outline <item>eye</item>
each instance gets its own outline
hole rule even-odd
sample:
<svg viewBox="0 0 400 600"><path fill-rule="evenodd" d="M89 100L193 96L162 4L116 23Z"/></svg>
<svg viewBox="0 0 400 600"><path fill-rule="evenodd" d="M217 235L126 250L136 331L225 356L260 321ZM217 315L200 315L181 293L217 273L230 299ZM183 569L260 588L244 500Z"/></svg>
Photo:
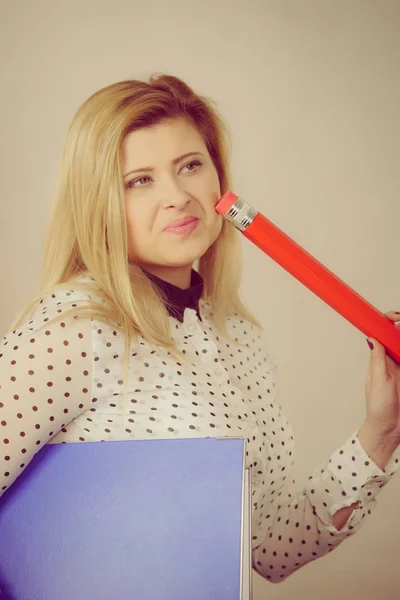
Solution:
<svg viewBox="0 0 400 600"><path fill-rule="evenodd" d="M187 167L191 165L200 166L202 165L202 162L198 160L195 160L191 162L186 164L185 167Z"/></svg>
<svg viewBox="0 0 400 600"><path fill-rule="evenodd" d="M132 189L130 188L137 187L136 184L136 183L145 179L149 179L149 177L148 176L144 176L128 182L127 182L125 186L128 189ZM138 187L142 187L142 184L141 186Z"/></svg>
<svg viewBox="0 0 400 600"><path fill-rule="evenodd" d="M126 183L125 187L128 189L131 189L135 187L143 187L143 185L137 186L136 184L146 179L151 179L147 176L143 176L141 177L133 180ZM182 167L182 169L188 167L193 166L198 167L202 166L202 162L198 160L195 160L188 163ZM189 172L195 171L197 169L190 169Z"/></svg>

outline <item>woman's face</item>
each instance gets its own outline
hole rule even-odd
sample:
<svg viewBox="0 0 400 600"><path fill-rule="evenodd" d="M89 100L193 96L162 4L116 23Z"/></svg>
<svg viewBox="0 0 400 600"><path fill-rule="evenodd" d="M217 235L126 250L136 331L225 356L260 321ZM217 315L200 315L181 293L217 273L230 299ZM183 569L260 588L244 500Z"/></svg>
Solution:
<svg viewBox="0 0 400 600"><path fill-rule="evenodd" d="M122 164L124 179L129 261L137 264L159 277L182 287L189 287L192 263L202 256L218 237L222 226L222 218L214 209L221 195L218 175L201 135L185 118L179 118L132 132L125 137L122 146ZM164 230L170 222L188 216L198 217L196 229L186 234L179 234ZM187 157L178 158L188 153Z"/></svg>

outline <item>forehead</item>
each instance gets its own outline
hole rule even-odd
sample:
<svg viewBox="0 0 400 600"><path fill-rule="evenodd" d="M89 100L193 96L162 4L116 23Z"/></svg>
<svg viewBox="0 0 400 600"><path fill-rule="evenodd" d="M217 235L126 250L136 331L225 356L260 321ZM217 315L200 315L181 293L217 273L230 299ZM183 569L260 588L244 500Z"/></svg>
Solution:
<svg viewBox="0 0 400 600"><path fill-rule="evenodd" d="M171 160L180 154L188 152L207 151L203 138L196 128L188 120L181 118L167 121L131 132L124 139L121 147L122 153L122 159L125 164L129 160L129 167L134 168L138 159L141 164L150 165L158 161Z"/></svg>

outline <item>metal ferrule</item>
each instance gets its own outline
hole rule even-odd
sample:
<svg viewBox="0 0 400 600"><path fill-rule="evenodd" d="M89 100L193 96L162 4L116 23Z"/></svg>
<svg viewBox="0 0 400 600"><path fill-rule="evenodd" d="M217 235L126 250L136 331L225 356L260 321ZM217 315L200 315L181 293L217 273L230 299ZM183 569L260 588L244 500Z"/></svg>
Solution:
<svg viewBox="0 0 400 600"><path fill-rule="evenodd" d="M249 225L253 222L258 213L252 206L245 202L242 198L238 197L235 203L223 216L230 222L238 229L242 232L246 230Z"/></svg>

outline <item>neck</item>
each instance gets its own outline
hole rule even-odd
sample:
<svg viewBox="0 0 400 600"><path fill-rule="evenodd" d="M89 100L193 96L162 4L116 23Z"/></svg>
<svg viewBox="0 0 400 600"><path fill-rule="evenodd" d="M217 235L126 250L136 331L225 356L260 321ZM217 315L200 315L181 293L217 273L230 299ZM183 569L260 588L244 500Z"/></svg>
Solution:
<svg viewBox="0 0 400 600"><path fill-rule="evenodd" d="M148 272L165 281L172 284L181 289L189 289L191 282L191 277L192 265L187 265L183 267L168 267L160 265L142 265L144 269Z"/></svg>

